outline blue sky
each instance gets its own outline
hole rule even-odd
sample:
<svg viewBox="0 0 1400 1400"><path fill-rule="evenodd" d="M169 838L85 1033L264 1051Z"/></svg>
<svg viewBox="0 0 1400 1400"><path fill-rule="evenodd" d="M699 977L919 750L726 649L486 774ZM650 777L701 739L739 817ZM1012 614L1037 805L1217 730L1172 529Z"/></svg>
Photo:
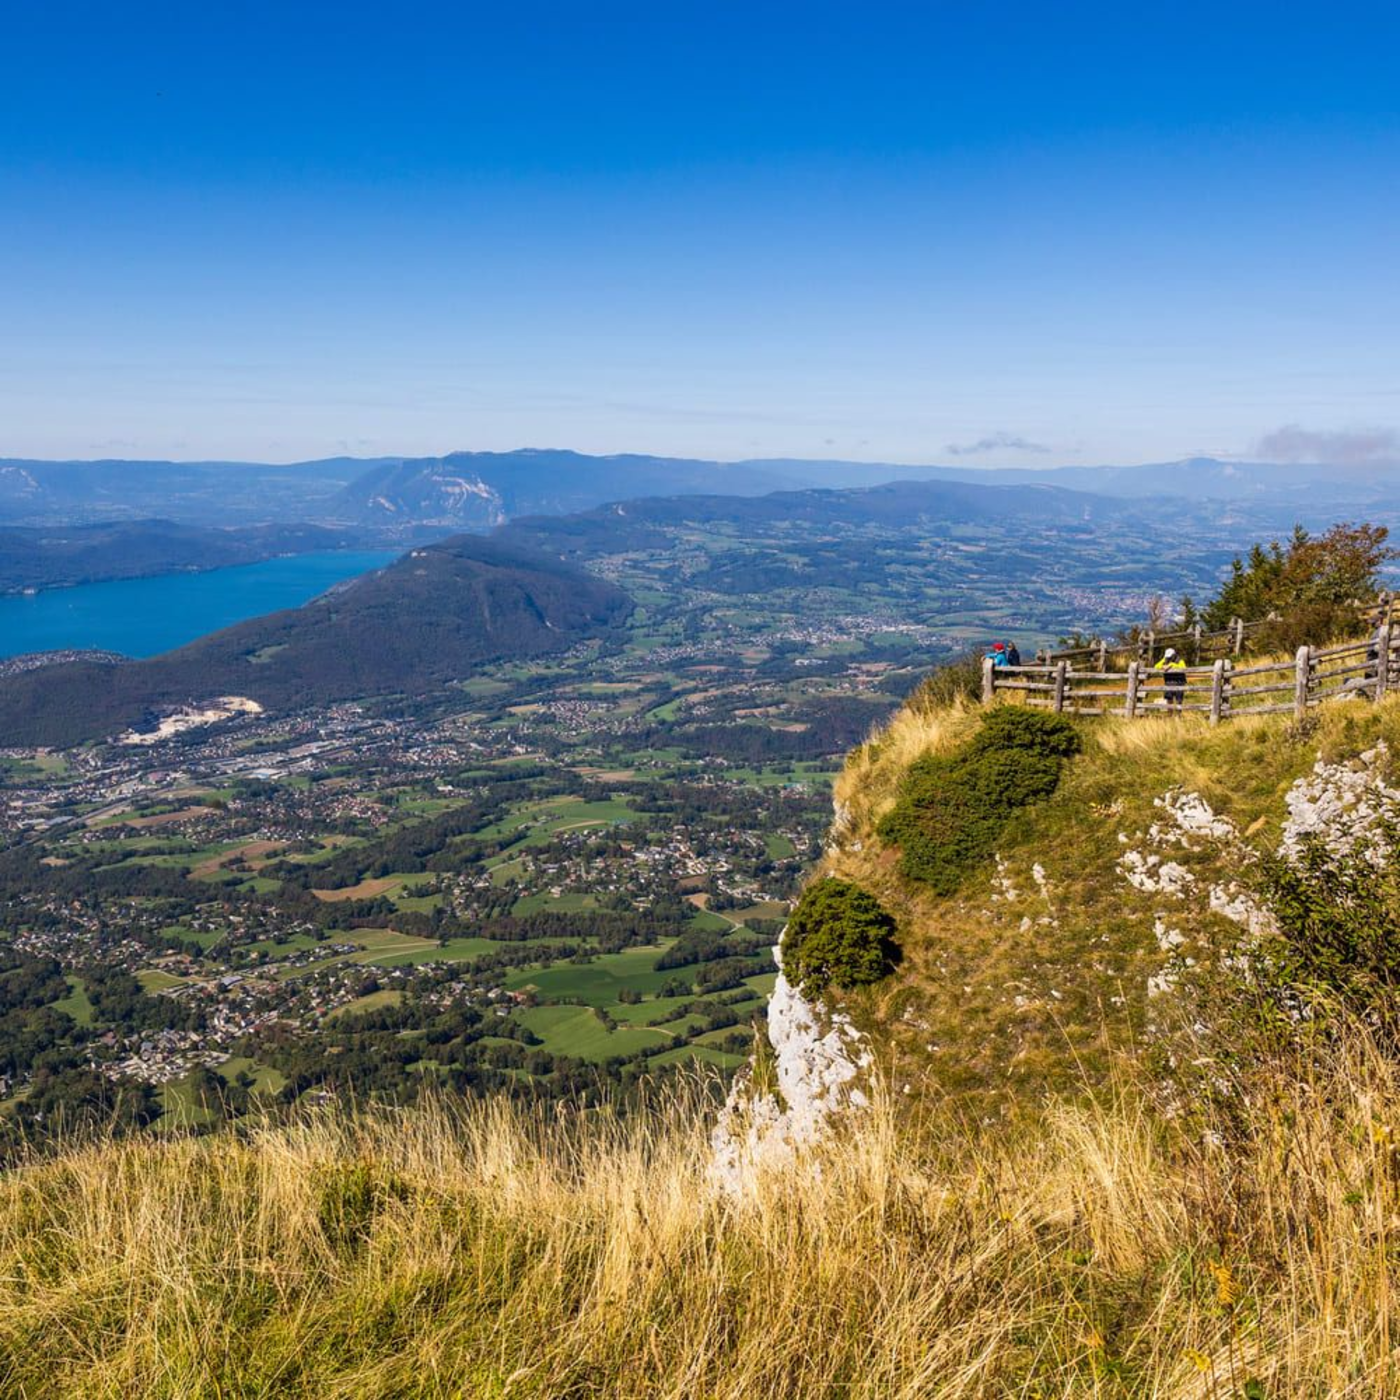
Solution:
<svg viewBox="0 0 1400 1400"><path fill-rule="evenodd" d="M724 457L799 455L974 464L1139 461L1194 454L1400 456L1400 83L1400 8L1392 5L857 4L270 4L249 0L114 5L27 1L6 8L0 79L0 455L290 459L536 445Z"/></svg>

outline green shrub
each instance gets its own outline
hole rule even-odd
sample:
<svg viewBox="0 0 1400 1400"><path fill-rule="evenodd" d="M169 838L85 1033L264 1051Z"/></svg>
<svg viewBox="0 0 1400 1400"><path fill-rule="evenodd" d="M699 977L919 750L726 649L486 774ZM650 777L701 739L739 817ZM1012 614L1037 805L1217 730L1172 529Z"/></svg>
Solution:
<svg viewBox="0 0 1400 1400"><path fill-rule="evenodd" d="M879 823L880 838L900 847L902 873L931 885L941 895L955 892L969 871L989 858L1013 812L1050 796L1058 786L1064 761L1081 751L1081 740L1074 723L1064 717L1018 706L990 710L976 734L954 754L925 757L911 765L902 783L895 808Z"/></svg>
<svg viewBox="0 0 1400 1400"><path fill-rule="evenodd" d="M1329 1002L1361 1019L1393 1049L1400 1020L1400 868L1392 854L1400 837L1400 811L1385 811L1369 839L1346 851L1336 851L1314 835L1304 839L1294 860L1271 854L1260 859L1256 883L1278 931L1267 943L1270 987L1284 1008L1295 1004L1299 994L1318 1011Z"/></svg>
<svg viewBox="0 0 1400 1400"><path fill-rule="evenodd" d="M1297 605L1281 616L1267 621L1250 638L1250 650L1259 654L1292 653L1301 645L1323 646L1333 642L1365 635L1367 629L1364 609L1354 602L1318 602Z"/></svg>
<svg viewBox="0 0 1400 1400"><path fill-rule="evenodd" d="M820 992L831 986L847 989L877 981L889 972L900 956L894 942L895 920L871 894L852 882L827 877L808 886L790 920L783 943L783 968L790 980L807 991Z"/></svg>

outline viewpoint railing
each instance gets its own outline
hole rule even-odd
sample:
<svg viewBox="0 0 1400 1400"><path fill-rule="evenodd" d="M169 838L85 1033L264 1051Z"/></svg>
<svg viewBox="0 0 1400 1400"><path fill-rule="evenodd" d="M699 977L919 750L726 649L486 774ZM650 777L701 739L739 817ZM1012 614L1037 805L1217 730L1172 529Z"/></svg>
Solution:
<svg viewBox="0 0 1400 1400"><path fill-rule="evenodd" d="M1113 643L1100 639L1081 647L1037 652L1037 663L1054 665L1059 662L1096 661L1100 671L1108 670L1110 661L1122 659L1151 663L1165 646L1175 646L1189 653L1193 663L1241 655L1248 637L1272 621L1266 617L1250 623L1234 618L1225 630L1206 632L1199 624L1192 628L1161 632L1146 628L1135 638L1125 643Z"/></svg>
<svg viewBox="0 0 1400 1400"><path fill-rule="evenodd" d="M1134 638L1116 644L1100 638L1082 647L1054 650L1042 649L1035 654L1038 665L1054 665L1063 660L1070 663L1096 661L1099 672L1108 672L1111 661L1136 661L1150 665L1158 659L1159 652L1171 645L1186 655L1193 666L1241 656L1249 639L1278 619L1276 614L1250 621L1234 618L1224 630L1206 631L1199 623L1190 628L1167 631L1144 629ZM1394 620L1395 598L1389 593L1382 593L1373 603L1364 604L1375 627Z"/></svg>
<svg viewBox="0 0 1400 1400"><path fill-rule="evenodd" d="M1383 622L1369 639L1324 648L1300 647L1292 659L1236 667L1230 658L1218 658L1209 666L1192 666L1169 672L1133 659L1124 671L1077 671L1066 658L1033 666L999 667L989 658L983 662L982 700L989 704L1000 695L1023 695L1026 703L1058 712L1088 715L1118 714L1131 718L1186 712L1205 713L1213 723L1249 714L1291 713L1301 718L1309 708L1346 694L1380 698L1400 683L1400 628L1392 628L1388 608Z"/></svg>

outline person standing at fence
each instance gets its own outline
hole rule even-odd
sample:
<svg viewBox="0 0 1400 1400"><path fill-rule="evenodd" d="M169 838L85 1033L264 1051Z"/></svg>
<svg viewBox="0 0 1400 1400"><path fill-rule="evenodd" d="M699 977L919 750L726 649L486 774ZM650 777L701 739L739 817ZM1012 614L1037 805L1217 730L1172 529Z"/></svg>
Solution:
<svg viewBox="0 0 1400 1400"><path fill-rule="evenodd" d="M1022 664L1022 658L1016 645L1013 641L1006 644L1006 665L1013 667L1020 667Z"/></svg>
<svg viewBox="0 0 1400 1400"><path fill-rule="evenodd" d="M999 669L1006 667L1009 663L1005 645L1002 641L991 644L983 659L990 659L995 667Z"/></svg>
<svg viewBox="0 0 1400 1400"><path fill-rule="evenodd" d="M1170 711L1180 712L1183 705L1187 680L1185 661L1178 654L1174 648L1168 647L1153 669L1163 674L1163 688L1165 703Z"/></svg>

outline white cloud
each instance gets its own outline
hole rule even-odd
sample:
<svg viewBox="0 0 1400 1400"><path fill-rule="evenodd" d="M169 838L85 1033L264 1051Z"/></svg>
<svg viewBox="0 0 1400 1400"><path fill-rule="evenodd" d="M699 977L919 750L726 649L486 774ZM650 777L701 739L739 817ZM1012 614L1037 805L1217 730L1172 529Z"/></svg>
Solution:
<svg viewBox="0 0 1400 1400"><path fill-rule="evenodd" d="M1045 454L1053 450L1047 446L1005 431L997 431L969 444L948 444L944 450L951 456L964 456L996 451L1012 451Z"/></svg>
<svg viewBox="0 0 1400 1400"><path fill-rule="evenodd" d="M1311 430L1295 424L1284 426L1260 438L1255 446L1255 456L1266 461L1359 465L1400 461L1400 433L1393 429L1377 428L1347 431Z"/></svg>

